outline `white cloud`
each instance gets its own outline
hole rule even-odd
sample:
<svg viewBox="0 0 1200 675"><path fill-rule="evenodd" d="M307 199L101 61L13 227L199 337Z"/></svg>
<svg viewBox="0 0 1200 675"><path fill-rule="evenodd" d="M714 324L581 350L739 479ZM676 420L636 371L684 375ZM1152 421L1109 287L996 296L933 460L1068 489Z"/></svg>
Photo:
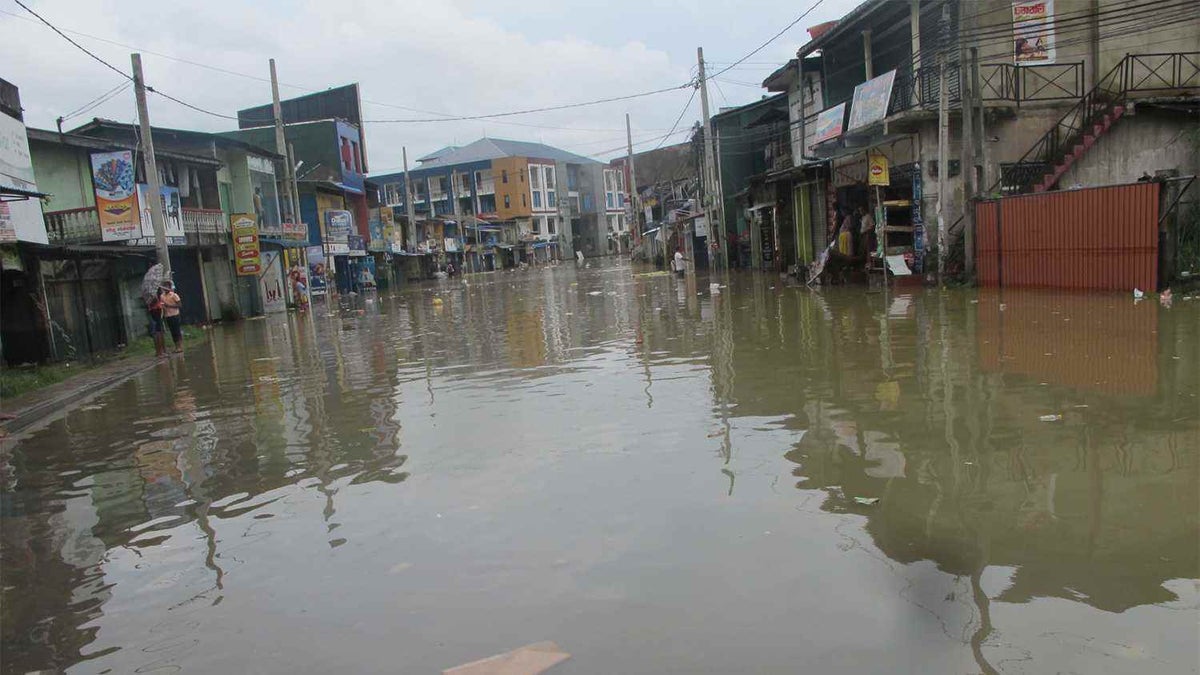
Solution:
<svg viewBox="0 0 1200 675"><path fill-rule="evenodd" d="M58 26L143 49L147 81L163 91L207 109L233 116L237 109L270 101L269 84L154 56L153 51L265 79L268 58L276 57L285 98L304 92L291 84L318 89L359 81L367 120L432 116L367 101L460 115L532 108L620 95L683 83L691 77L693 40L682 28L659 21L643 35L664 44L660 48L612 31L641 5L613 6L604 25L595 24L594 9L542 14L533 6L527 15L484 16L477 2L290 2L254 3L220 0L199 5L164 2L102 0L91 2L72 0L31 6ZM682 90L635 100L499 120L427 124L367 124L371 169L377 171L399 166L402 144L415 156L449 143L465 143L484 135L542 141L587 155L623 145L624 112L633 115L635 140L661 134L674 120L691 92ZM20 18L0 13L0 62L8 65L0 75L20 86L29 125L52 128L55 118L119 84L121 79L13 6ZM151 114L155 125L212 130L229 129L233 123L187 109L158 97L151 97ZM134 113L132 93L125 93L82 117L67 121L68 128L96 116L132 121ZM129 49L69 33L79 42L123 70L129 70ZM763 92L724 85L725 95L744 103ZM695 102L681 127L700 116ZM661 41L664 32L675 36L685 47ZM588 129L574 131L520 125ZM779 54L795 47L780 43ZM757 72L741 78L760 79Z"/></svg>

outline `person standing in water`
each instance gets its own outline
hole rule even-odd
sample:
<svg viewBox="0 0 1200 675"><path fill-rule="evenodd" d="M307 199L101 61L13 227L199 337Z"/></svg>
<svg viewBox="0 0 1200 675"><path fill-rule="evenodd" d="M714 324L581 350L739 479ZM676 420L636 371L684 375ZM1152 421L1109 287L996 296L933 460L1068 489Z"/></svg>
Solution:
<svg viewBox="0 0 1200 675"><path fill-rule="evenodd" d="M173 282L167 281L162 284L162 291L159 297L162 308L163 320L171 334L174 345L174 353L182 353L182 336L180 312L181 308L181 299L174 289Z"/></svg>

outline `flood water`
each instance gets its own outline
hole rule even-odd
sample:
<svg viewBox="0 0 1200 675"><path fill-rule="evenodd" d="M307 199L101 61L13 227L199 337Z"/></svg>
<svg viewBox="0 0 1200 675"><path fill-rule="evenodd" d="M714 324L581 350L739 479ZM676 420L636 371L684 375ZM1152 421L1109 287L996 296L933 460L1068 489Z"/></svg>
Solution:
<svg viewBox="0 0 1200 675"><path fill-rule="evenodd" d="M1200 300L1176 299L1173 309L1126 297L958 290L873 293L859 287L808 291L765 276L737 276L715 297L707 280L637 274L626 264L602 263L440 282L328 308L215 328L209 341L8 442L2 454L3 672L142 673L434 672L538 641L552 640L573 656L554 673L1179 673L1200 670Z"/></svg>

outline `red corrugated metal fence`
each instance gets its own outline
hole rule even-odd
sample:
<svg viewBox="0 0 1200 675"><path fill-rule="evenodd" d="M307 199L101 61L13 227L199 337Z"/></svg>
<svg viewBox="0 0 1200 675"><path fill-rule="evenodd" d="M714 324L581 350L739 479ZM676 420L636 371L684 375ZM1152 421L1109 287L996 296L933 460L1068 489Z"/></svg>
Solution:
<svg viewBox="0 0 1200 675"><path fill-rule="evenodd" d="M976 259L980 284L986 287L1032 287L1083 290L1155 290L1157 284L1159 187L1155 182L1015 196L977 203L976 209Z"/></svg>

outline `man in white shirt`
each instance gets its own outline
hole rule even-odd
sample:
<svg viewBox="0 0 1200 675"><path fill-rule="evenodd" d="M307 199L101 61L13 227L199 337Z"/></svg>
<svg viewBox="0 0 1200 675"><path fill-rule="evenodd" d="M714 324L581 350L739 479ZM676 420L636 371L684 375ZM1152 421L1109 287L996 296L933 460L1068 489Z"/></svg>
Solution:
<svg viewBox="0 0 1200 675"><path fill-rule="evenodd" d="M683 274L686 269L684 258L681 250L678 247L674 255L674 269L677 274Z"/></svg>

